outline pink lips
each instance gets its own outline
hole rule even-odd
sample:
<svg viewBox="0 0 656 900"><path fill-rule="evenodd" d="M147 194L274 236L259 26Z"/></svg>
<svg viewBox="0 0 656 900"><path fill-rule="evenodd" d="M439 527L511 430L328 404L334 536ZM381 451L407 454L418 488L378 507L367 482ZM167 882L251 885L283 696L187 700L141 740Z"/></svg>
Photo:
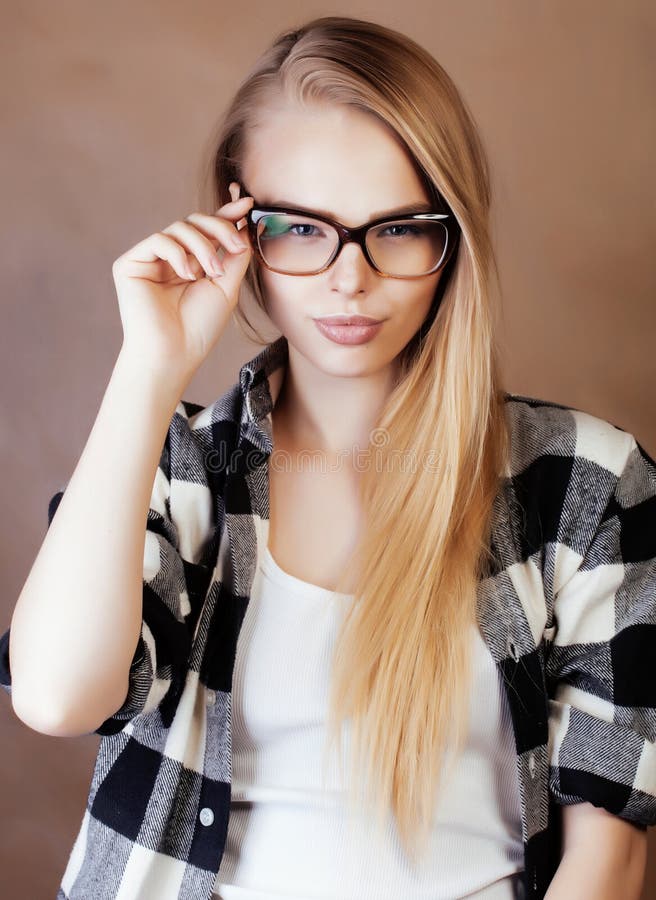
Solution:
<svg viewBox="0 0 656 900"><path fill-rule="evenodd" d="M374 338L382 328L383 322L362 316L351 316L337 319L314 319L320 332L329 339L337 343L347 345L357 345L365 343Z"/></svg>

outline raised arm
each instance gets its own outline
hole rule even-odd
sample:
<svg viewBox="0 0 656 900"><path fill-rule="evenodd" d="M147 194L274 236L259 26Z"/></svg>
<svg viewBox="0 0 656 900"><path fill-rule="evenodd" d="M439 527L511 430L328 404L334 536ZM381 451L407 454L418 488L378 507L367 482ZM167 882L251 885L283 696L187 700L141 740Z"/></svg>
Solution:
<svg viewBox="0 0 656 900"><path fill-rule="evenodd" d="M113 269L124 333L123 344L91 432L14 609L9 636L12 705L17 716L33 729L54 735L66 736L92 732L118 711L122 722L145 707L154 678L159 678L157 632L161 632L158 649L173 650L176 659L183 653L187 635L179 597L185 593L184 563L177 552L175 526L168 520L165 500L169 486L166 472L157 465L165 453L167 431L184 389L229 323L250 258L248 238L235 227L253 202L251 197L238 198L239 187L231 184L232 199L212 215L194 213L139 242L114 262ZM156 577L163 611L155 610L152 625L141 635L146 523L160 532L156 570L147 580ZM150 518L151 496L157 508ZM135 696L128 694L131 677ZM216 249L225 250L221 260Z"/></svg>

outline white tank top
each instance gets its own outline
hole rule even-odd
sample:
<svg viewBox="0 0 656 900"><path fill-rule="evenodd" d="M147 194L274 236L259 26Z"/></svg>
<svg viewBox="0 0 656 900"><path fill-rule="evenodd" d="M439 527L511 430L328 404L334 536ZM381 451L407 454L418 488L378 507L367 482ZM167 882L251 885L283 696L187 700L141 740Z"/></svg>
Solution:
<svg viewBox="0 0 656 900"><path fill-rule="evenodd" d="M462 755L454 765L452 779L441 786L435 822L424 857L414 870L400 848L391 814L384 835L371 828L365 816L353 822L346 813L343 783L334 751L324 762L324 732L329 680L329 659L344 607L352 598L290 576L277 565L267 546L255 577L249 602L238 640L232 685L233 761L230 813L226 845L214 887L213 900L348 900L399 900L455 900L466 897L478 900L512 900L523 895L520 876L524 865L515 747L508 703L498 670L476 626L471 629L474 648L471 729ZM343 769L348 773L349 721L343 729Z"/></svg>

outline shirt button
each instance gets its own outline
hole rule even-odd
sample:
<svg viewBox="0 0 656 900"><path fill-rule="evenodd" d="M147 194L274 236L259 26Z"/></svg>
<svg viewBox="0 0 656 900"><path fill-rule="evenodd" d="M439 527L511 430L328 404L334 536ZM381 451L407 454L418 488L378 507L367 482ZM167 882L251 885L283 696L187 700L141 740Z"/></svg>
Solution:
<svg viewBox="0 0 656 900"><path fill-rule="evenodd" d="M507 650L516 662L518 659L518 654L516 646L511 637L509 636L507 639L506 646Z"/></svg>
<svg viewBox="0 0 656 900"><path fill-rule="evenodd" d="M214 815L213 811L209 808L205 807L200 812L200 816L199 816L201 823L205 826L209 826L213 823L214 819Z"/></svg>
<svg viewBox="0 0 656 900"><path fill-rule="evenodd" d="M528 758L528 765L531 778L535 778L535 771L536 767L534 755L531 751Z"/></svg>
<svg viewBox="0 0 656 900"><path fill-rule="evenodd" d="M209 689L206 694L206 703L211 706L215 705L216 701L216 691Z"/></svg>

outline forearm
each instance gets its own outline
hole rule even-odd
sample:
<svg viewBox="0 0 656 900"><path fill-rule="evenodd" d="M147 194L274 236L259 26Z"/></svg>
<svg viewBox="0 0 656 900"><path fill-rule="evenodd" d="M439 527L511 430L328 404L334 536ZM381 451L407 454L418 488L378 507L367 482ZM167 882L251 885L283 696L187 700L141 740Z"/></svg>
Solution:
<svg viewBox="0 0 656 900"><path fill-rule="evenodd" d="M120 706L141 627L143 558L147 516L155 475L169 423L178 401L176 386L161 384L120 353L93 427L17 602L10 625L10 658L13 709L29 726L47 733L69 719L79 731L91 730Z"/></svg>
<svg viewBox="0 0 656 900"><path fill-rule="evenodd" d="M576 846L564 854L545 896L545 900L594 900L616 900L620 897L624 900L640 900L644 883L646 859L642 846L631 849L627 854L623 852L607 852L604 846Z"/></svg>

